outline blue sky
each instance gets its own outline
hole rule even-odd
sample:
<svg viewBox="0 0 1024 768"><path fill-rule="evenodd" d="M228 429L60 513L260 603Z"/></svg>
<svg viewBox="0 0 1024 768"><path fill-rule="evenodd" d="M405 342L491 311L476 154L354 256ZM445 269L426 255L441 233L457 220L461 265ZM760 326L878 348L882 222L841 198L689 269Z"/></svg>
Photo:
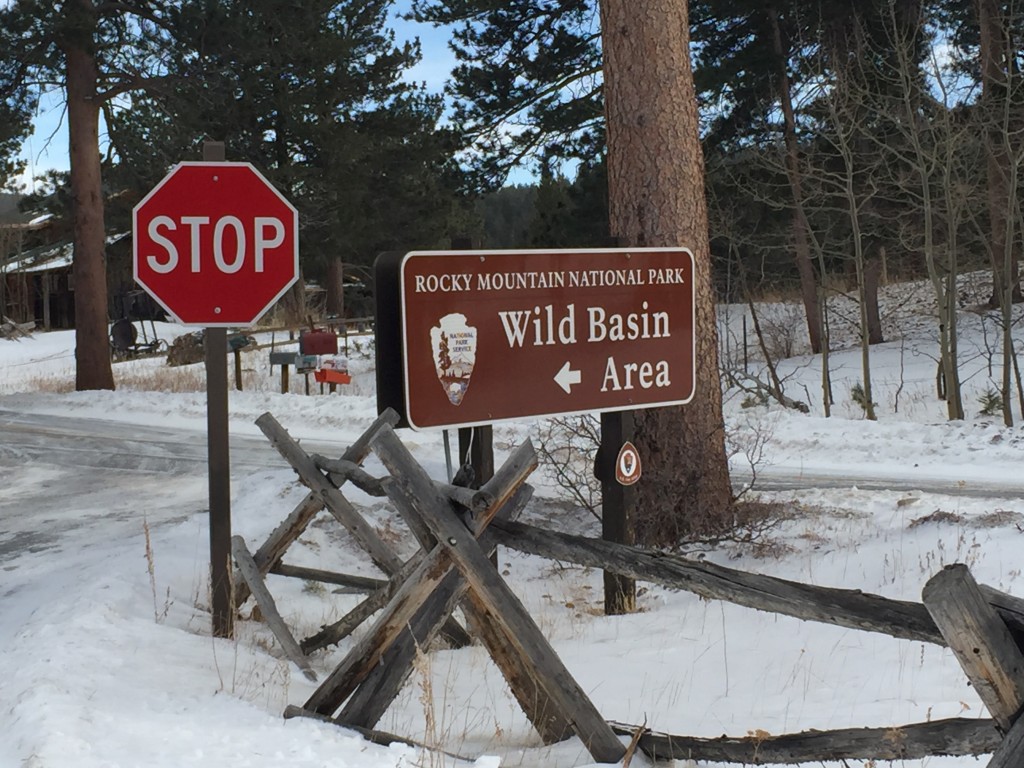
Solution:
<svg viewBox="0 0 1024 768"><path fill-rule="evenodd" d="M27 162L27 168L20 180L26 192L31 189L34 177L49 169L68 170L68 142L62 93L57 91L43 96L34 125L34 133L23 145L21 155ZM398 42L420 38L423 56L419 64L408 72L408 80L415 82L423 82L432 92L440 92L454 64L454 57L447 45L450 36L447 30L398 18L397 14L408 8L408 2L396 2L396 9L393 13L392 25ZM5 4L5 0L0 0L0 5Z"/></svg>

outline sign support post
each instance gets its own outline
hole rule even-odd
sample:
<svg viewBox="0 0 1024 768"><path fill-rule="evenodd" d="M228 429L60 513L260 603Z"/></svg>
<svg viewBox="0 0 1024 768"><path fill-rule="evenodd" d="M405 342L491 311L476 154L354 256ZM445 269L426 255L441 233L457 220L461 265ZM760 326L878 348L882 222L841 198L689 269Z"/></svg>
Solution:
<svg viewBox="0 0 1024 768"><path fill-rule="evenodd" d="M629 545L635 544L633 527L629 518L629 511L635 503L635 488L619 483L616 474L616 465L620 450L625 443L633 441L634 415L633 411L601 412L601 440L595 468L597 477L601 481L602 515L602 540ZM606 615L621 615L636 612L636 580L604 570L604 598Z"/></svg>
<svg viewBox="0 0 1024 768"><path fill-rule="evenodd" d="M475 490L492 478L494 474L493 427L489 425L480 425L473 427L466 427L458 429L459 454L460 466L466 464L472 466L474 473L474 481L472 486Z"/></svg>
<svg viewBox="0 0 1024 768"><path fill-rule="evenodd" d="M602 413L601 453L595 468L602 482L605 540L629 544L635 541L629 514L637 496L631 486L642 478L642 458L631 441L635 410L685 404L693 398L696 388L694 258L689 248L610 248L498 251L470 250L460 241L448 252L420 251L384 254L377 261L377 355L378 411L393 406L412 429L460 428L460 461L471 463L481 480L493 469L490 424L513 418ZM612 615L635 610L635 582L609 574L606 578L606 611Z"/></svg>
<svg viewBox="0 0 1024 768"><path fill-rule="evenodd" d="M458 429L459 458L460 466L467 464L474 469L474 480L473 487L478 488L492 478L494 473L493 434L493 428L490 424L472 427ZM467 237L457 237L452 239L452 250L472 250L473 246L471 239Z"/></svg>
<svg viewBox="0 0 1024 768"><path fill-rule="evenodd" d="M205 329L205 359L207 394L211 601L213 632L215 637L232 637L233 629L228 412L228 378L227 327L251 327L297 280L299 271L298 212L250 163L227 163L224 142L205 142L201 162L179 162L133 209L133 274L137 282L180 324Z"/></svg>
<svg viewBox="0 0 1024 768"><path fill-rule="evenodd" d="M234 609L232 602L232 591L230 560L231 525L227 355L227 329L223 327L207 327L204 332L205 344L205 365L207 384L208 465L211 584L211 605L214 637L233 637ZM208 141L203 144L203 160L209 162L223 162L225 158L225 146L223 142Z"/></svg>

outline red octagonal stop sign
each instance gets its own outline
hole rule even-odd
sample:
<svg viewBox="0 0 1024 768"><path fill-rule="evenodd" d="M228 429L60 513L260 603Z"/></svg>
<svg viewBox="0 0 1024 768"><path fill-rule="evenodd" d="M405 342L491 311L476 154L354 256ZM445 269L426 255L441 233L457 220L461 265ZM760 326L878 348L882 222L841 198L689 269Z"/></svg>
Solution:
<svg viewBox="0 0 1024 768"><path fill-rule="evenodd" d="M133 210L134 247L133 262L135 280L181 324L203 326L244 326L254 324L298 279L298 211L249 163L188 162L177 165Z"/></svg>

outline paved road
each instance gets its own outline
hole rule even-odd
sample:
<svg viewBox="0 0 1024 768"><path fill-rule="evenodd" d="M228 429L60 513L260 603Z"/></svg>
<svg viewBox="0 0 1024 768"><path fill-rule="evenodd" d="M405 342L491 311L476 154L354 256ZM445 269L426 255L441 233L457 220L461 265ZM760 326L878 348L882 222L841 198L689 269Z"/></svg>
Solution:
<svg viewBox="0 0 1024 768"><path fill-rule="evenodd" d="M0 464L32 460L72 467L89 467L97 469L124 470L154 474L187 474L206 468L206 431L160 427L89 418L27 414L0 410ZM231 435L232 468L249 469L266 466L268 462L284 462L264 438Z"/></svg>
<svg viewBox="0 0 1024 768"><path fill-rule="evenodd" d="M143 520L152 526L183 520L208 508L205 432L125 423L100 419L26 414L0 409L0 564L21 553L88 545L109 537L140 534ZM231 435L231 473L236 480L252 472L287 465L264 437ZM336 448L319 444L315 449L330 454Z"/></svg>
<svg viewBox="0 0 1024 768"><path fill-rule="evenodd" d="M143 516L151 526L183 519L207 509L206 440L205 431L151 426L88 418L27 414L0 409L0 564L21 552L66 547L72 541L83 543L94 537L138 534ZM907 478L894 468L887 476L841 475L768 466L758 473L757 488L765 490L796 490L810 488L857 488L875 490L916 491L986 498L1024 497L1024 488L1015 482L961 481L944 477ZM231 435L231 468L236 479L261 469L287 467L283 460L262 436ZM329 455L342 452L345 445L303 443L310 449ZM737 473L734 480L742 484L746 479Z"/></svg>
<svg viewBox="0 0 1024 768"><path fill-rule="evenodd" d="M840 473L819 471L814 469L794 469L786 467L766 467L758 470L756 489L782 491L808 489L838 489L855 487L862 490L932 493L973 498L1024 498L1024 479L1012 478L1005 481L958 477L956 472L949 472L942 476L927 474L911 476L897 468L890 470L879 468L870 474L851 468ZM750 483L749 473L732 472L735 485Z"/></svg>

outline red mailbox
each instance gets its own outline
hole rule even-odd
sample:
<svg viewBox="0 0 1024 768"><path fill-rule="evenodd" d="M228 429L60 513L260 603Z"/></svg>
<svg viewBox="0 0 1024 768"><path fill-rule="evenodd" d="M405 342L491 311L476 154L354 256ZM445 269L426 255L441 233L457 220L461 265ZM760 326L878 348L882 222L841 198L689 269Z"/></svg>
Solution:
<svg viewBox="0 0 1024 768"><path fill-rule="evenodd" d="M333 331L318 329L316 330L304 331L300 333L300 354L307 355L336 355L338 351L338 337Z"/></svg>

